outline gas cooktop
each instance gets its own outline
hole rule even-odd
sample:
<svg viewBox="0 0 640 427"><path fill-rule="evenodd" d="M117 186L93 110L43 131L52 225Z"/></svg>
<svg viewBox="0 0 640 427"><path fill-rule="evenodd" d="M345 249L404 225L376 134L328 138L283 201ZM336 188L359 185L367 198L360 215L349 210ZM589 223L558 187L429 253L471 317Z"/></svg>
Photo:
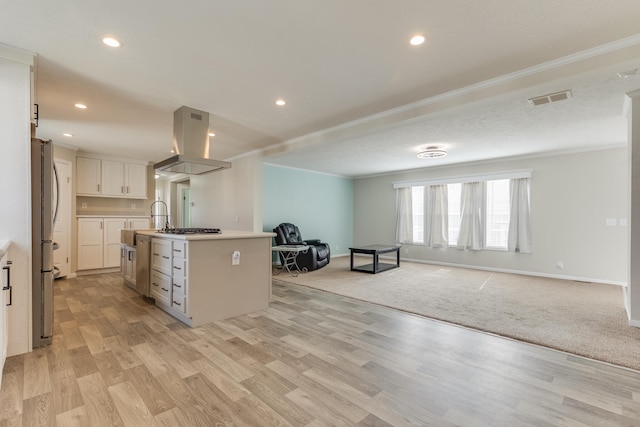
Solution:
<svg viewBox="0 0 640 427"><path fill-rule="evenodd" d="M158 233L183 235L184 234L220 234L221 230L218 228L165 228L157 231Z"/></svg>

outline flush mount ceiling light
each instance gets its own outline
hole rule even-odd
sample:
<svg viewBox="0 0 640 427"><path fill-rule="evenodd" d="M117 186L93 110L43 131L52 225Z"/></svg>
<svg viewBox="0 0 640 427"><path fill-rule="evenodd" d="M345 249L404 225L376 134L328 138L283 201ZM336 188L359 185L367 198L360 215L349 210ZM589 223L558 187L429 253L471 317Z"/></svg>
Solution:
<svg viewBox="0 0 640 427"><path fill-rule="evenodd" d="M276 105L278 106L282 106L286 105L286 101L283 99L277 99L275 102Z"/></svg>
<svg viewBox="0 0 640 427"><path fill-rule="evenodd" d="M87 106L85 104L79 103L74 104L75 107L79 109L87 109Z"/></svg>
<svg viewBox="0 0 640 427"><path fill-rule="evenodd" d="M425 150L418 153L416 157L423 159L431 159L443 157L447 155L447 151L443 149L441 149L435 146L430 146L425 149Z"/></svg>
<svg viewBox="0 0 640 427"><path fill-rule="evenodd" d="M69 133L63 133L63 136L68 137L72 137L73 135Z"/></svg>
<svg viewBox="0 0 640 427"><path fill-rule="evenodd" d="M211 132L207 134L211 137L215 137L215 133Z"/></svg>
<svg viewBox="0 0 640 427"><path fill-rule="evenodd" d="M410 39L410 44L414 46L417 46L423 44L425 40L425 38L423 35L419 34L415 35Z"/></svg>
<svg viewBox="0 0 640 427"><path fill-rule="evenodd" d="M112 47L119 47L122 45L121 44L117 39L110 37L104 37L102 40L105 45Z"/></svg>

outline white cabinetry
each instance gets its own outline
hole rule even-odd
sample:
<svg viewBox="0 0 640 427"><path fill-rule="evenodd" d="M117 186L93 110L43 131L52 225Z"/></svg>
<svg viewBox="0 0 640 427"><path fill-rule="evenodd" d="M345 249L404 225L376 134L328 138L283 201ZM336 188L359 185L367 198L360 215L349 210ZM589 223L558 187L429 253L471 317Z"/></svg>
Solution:
<svg viewBox="0 0 640 427"><path fill-rule="evenodd" d="M9 282L10 278L10 265L7 259L6 251L10 245L5 241L0 243L1 248L0 251L0 267L2 268L0 278L0 373L2 370L6 359L8 346L8 319L7 304L9 304L9 299L8 295L11 291ZM1 375L0 377L0 386L1 384Z"/></svg>
<svg viewBox="0 0 640 427"><path fill-rule="evenodd" d="M76 192L77 196L89 196L112 197L143 199L147 199L147 165L141 164L85 157L77 157L77 172L78 176Z"/></svg>
<svg viewBox="0 0 640 427"><path fill-rule="evenodd" d="M107 268L118 267L120 263L121 231L122 229L126 229L127 221L125 218L104 218L104 251L103 268Z"/></svg>
<svg viewBox="0 0 640 427"><path fill-rule="evenodd" d="M124 164L121 162L102 160L101 163L101 171L102 195L107 196L111 196L124 197L125 193L124 182Z"/></svg>
<svg viewBox="0 0 640 427"><path fill-rule="evenodd" d="M78 220L78 270L101 268L103 267L103 255L104 251L103 238L103 231L104 223L102 218L82 218Z"/></svg>
<svg viewBox="0 0 640 427"><path fill-rule="evenodd" d="M172 240L159 239L153 238L151 246L151 279L150 296L156 300L156 304L161 304L167 307L171 307L172 291L172 283L171 279L172 269Z"/></svg>
<svg viewBox="0 0 640 427"><path fill-rule="evenodd" d="M121 235L120 230L130 228L145 229L149 228L149 218L119 217L83 217L78 219L78 270L83 270L118 267L121 263Z"/></svg>
<svg viewBox="0 0 640 427"><path fill-rule="evenodd" d="M188 245L186 241L179 241L173 241L172 250L172 289L171 308L184 315L188 315L187 308L187 286L188 282L187 278L188 266L188 262L187 251Z"/></svg>
<svg viewBox="0 0 640 427"><path fill-rule="evenodd" d="M125 163L124 166L124 183L125 197L143 199L147 199L147 169L145 165Z"/></svg>
<svg viewBox="0 0 640 427"><path fill-rule="evenodd" d="M151 295L159 308L190 326L196 327L202 324L261 310L267 308L271 293L271 245L272 233L254 233L229 231L216 236L192 236L176 237L148 232L141 232L152 237ZM234 252L241 252L241 262L234 264L232 261Z"/></svg>
<svg viewBox="0 0 640 427"><path fill-rule="evenodd" d="M187 299L187 270L188 260L187 256L188 244L185 240L176 240L152 238L151 283L151 295L155 300L156 304L171 314L180 319L188 322Z"/></svg>
<svg viewBox="0 0 640 427"><path fill-rule="evenodd" d="M77 195L84 195L95 196L101 194L101 160L95 159L78 157L76 162L77 172L77 184L76 191Z"/></svg>

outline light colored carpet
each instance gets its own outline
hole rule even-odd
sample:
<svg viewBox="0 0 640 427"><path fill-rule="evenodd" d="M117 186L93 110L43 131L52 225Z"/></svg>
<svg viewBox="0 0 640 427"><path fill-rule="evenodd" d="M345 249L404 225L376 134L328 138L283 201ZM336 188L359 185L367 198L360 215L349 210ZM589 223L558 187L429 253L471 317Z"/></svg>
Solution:
<svg viewBox="0 0 640 427"><path fill-rule="evenodd" d="M285 273L274 276L274 280L302 285L345 296L500 335L557 349L622 366L640 370L640 329L628 325L623 299L623 289L617 286L560 280L407 262L401 262L401 267L374 275L349 271L349 257L333 258L329 265L319 270L292 277ZM367 263L361 258L355 265Z"/></svg>

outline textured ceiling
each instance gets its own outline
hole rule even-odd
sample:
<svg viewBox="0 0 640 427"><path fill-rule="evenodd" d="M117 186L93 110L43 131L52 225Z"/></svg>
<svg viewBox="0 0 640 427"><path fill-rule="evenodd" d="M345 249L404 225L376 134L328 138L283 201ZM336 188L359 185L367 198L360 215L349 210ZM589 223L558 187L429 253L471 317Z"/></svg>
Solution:
<svg viewBox="0 0 640 427"><path fill-rule="evenodd" d="M36 135L85 151L157 162L170 155L173 111L183 104L210 112L215 134L213 156L224 160L258 149L268 148L268 162L352 177L409 168L555 151L586 149L622 144L626 142L626 121L623 115L624 92L640 87L639 75L621 81L614 73L640 67L640 39L637 28L640 4L637 0L616 0L615 7L603 0L392 1L344 0L302 1L264 0L114 1L109 2L60 0L55 2L0 0L0 43L37 53L36 99L40 106L40 125ZM563 89L572 89L573 97L565 102L535 108L528 106L527 98ZM415 159L415 152L434 143L448 148L449 156L431 163ZM124 43L120 49L107 49L100 41L104 35L116 36ZM425 45L410 47L408 37L418 32L427 36ZM272 102L281 96L289 102L285 108L276 108ZM73 108L75 102L84 102L90 107L83 111ZM74 138L62 138L63 132L73 133Z"/></svg>

